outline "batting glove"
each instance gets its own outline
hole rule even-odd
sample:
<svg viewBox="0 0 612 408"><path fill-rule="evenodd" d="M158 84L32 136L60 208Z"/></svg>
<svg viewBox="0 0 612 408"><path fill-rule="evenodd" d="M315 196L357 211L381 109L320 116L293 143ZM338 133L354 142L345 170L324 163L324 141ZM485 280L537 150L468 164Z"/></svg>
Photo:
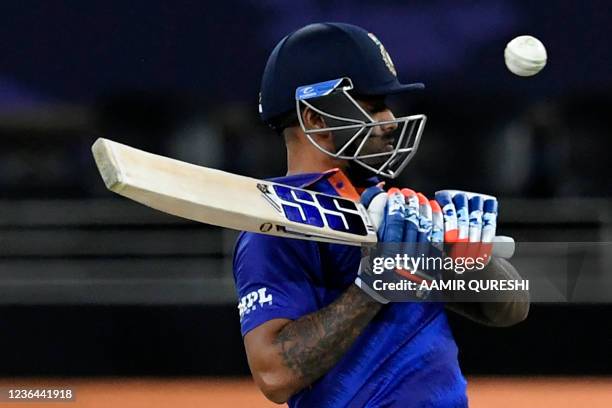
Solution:
<svg viewBox="0 0 612 408"><path fill-rule="evenodd" d="M498 208L498 203L495 197L488 195L455 190L442 190L435 193L436 200L441 208L444 228L444 242L450 244L448 254L454 258L465 257L475 258L482 257L486 265L490 260L496 231Z"/></svg>
<svg viewBox="0 0 612 408"><path fill-rule="evenodd" d="M409 189L401 189L393 188L386 192L381 188L377 186L368 189L362 194L361 203L366 207L374 225L377 230L379 246L375 251L377 256L392 257L399 253L414 257L426 255L434 234L432 207L426 197ZM364 248L358 274L355 283L366 293L380 303L388 303L390 299L381 291L376 291L373 287L373 282L383 276L373 273L372 268L373 248ZM425 279L433 279L430 275L418 270L395 269L393 273L385 274L386 282L390 279L397 281L406 279L418 283ZM427 294L420 292L415 292L416 297L423 298Z"/></svg>

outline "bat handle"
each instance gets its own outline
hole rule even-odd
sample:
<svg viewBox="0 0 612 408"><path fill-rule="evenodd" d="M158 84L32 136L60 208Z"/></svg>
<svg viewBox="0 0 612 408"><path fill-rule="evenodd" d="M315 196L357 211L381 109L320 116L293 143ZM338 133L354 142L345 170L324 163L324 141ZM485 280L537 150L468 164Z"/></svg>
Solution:
<svg viewBox="0 0 612 408"><path fill-rule="evenodd" d="M515 242L513 238L508 236L495 236L493 242L492 255L496 257L502 258L509 259L514 255L515 249Z"/></svg>

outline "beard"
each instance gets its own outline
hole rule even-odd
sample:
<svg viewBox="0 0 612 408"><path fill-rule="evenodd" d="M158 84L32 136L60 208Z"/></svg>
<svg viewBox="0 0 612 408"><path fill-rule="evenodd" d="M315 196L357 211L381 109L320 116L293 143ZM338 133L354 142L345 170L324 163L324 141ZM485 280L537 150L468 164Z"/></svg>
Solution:
<svg viewBox="0 0 612 408"><path fill-rule="evenodd" d="M363 186L367 184L365 181L373 177L386 178L386 177L380 175L376 175L373 171L368 169L352 160L348 160L348 163L345 172L352 182L357 186ZM383 153L390 150L388 146L394 144L394 138L389 136L370 136L371 138L359 154L366 154ZM375 168L379 167L389 159L389 155L379 156L361 160L366 164ZM355 149L361 143L361 139L358 139L351 144L353 145L346 150L346 154L353 154ZM335 137L337 132L333 133Z"/></svg>

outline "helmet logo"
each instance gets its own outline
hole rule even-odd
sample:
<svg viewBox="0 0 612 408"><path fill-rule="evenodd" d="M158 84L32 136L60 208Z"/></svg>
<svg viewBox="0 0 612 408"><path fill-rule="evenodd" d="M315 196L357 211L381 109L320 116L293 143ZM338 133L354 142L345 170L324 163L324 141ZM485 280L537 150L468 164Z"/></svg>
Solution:
<svg viewBox="0 0 612 408"><path fill-rule="evenodd" d="M397 73L395 67L391 58L389 54L383 45L380 41L374 34L370 33L367 34L379 48L382 58L385 64L391 73L395 76L397 76Z"/></svg>

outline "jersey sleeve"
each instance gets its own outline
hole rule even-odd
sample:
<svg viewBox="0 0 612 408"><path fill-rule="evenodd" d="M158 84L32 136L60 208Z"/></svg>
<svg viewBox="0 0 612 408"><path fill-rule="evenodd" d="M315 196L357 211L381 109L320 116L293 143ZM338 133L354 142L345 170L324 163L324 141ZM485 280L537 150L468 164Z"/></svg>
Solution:
<svg viewBox="0 0 612 408"><path fill-rule="evenodd" d="M242 335L246 335L251 330L271 319L284 318L293 320L319 309L316 285L312 282L320 268L320 260L318 246L314 242L283 238L253 233L242 233L238 240L234 253L233 268L235 282L239 300L238 305Z"/></svg>

